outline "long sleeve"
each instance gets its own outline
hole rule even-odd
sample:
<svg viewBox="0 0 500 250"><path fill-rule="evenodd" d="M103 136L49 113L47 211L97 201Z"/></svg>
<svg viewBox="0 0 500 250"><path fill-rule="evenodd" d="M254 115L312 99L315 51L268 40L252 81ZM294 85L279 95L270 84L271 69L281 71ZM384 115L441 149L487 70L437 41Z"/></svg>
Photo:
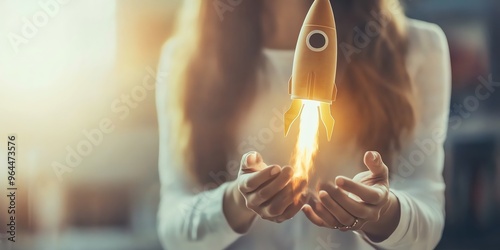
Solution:
<svg viewBox="0 0 500 250"><path fill-rule="evenodd" d="M158 77L156 89L156 101L158 117L159 131L159 170L161 186L161 196L158 214L158 230L160 241L165 249L224 249L241 236L234 232L228 223L223 212L223 198L227 185L224 184L214 189L208 185L204 188L197 188L186 180L185 174L181 172L182 164L172 155L175 151L171 150L176 143L172 143L170 136L172 132L169 116L166 109L168 94L166 79ZM168 73L171 44L166 44L163 49L158 72Z"/></svg>
<svg viewBox="0 0 500 250"><path fill-rule="evenodd" d="M391 171L391 190L398 198L400 205L400 221L394 233L383 242L375 243L364 237L367 241L377 248L384 249L434 249L439 242L444 226L444 192L445 186L442 175L444 163L444 154L443 145L446 137L449 109L451 80L450 57L446 38L442 30L436 25L431 25L418 21L412 21L413 25L413 31L410 30L410 38L414 48L410 55L408 64L410 68L415 69L410 74L414 82L417 99L417 123L413 140L406 144L392 166Z"/></svg>

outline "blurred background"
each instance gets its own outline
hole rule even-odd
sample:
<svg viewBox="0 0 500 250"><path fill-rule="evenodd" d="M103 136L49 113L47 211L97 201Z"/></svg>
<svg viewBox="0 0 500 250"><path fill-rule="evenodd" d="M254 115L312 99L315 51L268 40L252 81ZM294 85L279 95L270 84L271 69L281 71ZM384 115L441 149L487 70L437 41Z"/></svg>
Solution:
<svg viewBox="0 0 500 250"><path fill-rule="evenodd" d="M0 230L0 249L161 249L156 231L156 212L159 199L159 183L157 171L158 139L154 91L150 86L154 83L161 47L172 31L174 18L182 0L22 0L0 0L0 162L6 162L6 138L9 133L17 134L18 151L17 184L17 243L8 244L4 230ZM444 29L449 41L453 73L453 94L451 103L450 126L446 149L447 155L444 175L447 183L447 216L445 232L438 249L497 249L500 244L500 136L500 88L492 89L487 98L477 97L476 87L488 80L500 81L500 0L406 0L405 4L410 17L437 23ZM0 175L0 226L9 223L4 208L8 202L4 194L7 186L3 169Z"/></svg>
<svg viewBox="0 0 500 250"><path fill-rule="evenodd" d="M446 224L444 234L438 249L497 249L500 244L500 107L500 91L492 88L489 95L483 96L477 90L479 86L490 80L500 83L500 1L496 0L407 0L407 16L436 23L443 28L447 36L450 48L453 80L449 130L446 146L446 159L444 175L447 186L446 193Z"/></svg>

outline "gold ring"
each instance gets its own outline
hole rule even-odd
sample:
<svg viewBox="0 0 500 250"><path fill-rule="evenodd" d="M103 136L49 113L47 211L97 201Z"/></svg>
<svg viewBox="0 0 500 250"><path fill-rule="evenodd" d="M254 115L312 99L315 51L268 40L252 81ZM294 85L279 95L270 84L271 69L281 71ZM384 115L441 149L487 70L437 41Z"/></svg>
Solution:
<svg viewBox="0 0 500 250"><path fill-rule="evenodd" d="M340 229L351 229L355 227L359 222L359 219L357 218L356 217L354 223L350 226L345 226Z"/></svg>

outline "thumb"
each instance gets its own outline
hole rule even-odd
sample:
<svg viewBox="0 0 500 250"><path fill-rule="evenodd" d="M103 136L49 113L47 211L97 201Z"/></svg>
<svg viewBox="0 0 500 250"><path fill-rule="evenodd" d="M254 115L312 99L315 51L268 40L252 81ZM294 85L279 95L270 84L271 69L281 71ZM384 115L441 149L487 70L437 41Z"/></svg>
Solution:
<svg viewBox="0 0 500 250"><path fill-rule="evenodd" d="M242 156L242 158L240 166L241 171L245 173L258 171L262 169L266 166L262 159L261 155L257 152L253 151L251 151Z"/></svg>
<svg viewBox="0 0 500 250"><path fill-rule="evenodd" d="M364 162L367 167L372 173L373 175L378 176L386 176L388 173L388 169L384 162L383 161L381 156L378 152L374 151L367 151L364 156Z"/></svg>

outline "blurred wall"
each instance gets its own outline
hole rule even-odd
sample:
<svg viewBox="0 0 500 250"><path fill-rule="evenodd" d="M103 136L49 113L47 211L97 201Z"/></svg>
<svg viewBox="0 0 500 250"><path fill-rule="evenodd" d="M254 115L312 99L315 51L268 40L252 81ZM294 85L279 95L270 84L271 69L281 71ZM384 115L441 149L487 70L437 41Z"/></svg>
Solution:
<svg viewBox="0 0 500 250"><path fill-rule="evenodd" d="M449 132L445 148L446 152L446 160L444 174L446 185L446 223L443 237L437 249L493 249L500 244L499 233L500 216L498 212L500 206L500 94L497 88L491 86L487 87L488 82L498 82L500 51L499 47L500 21L500 2L495 0L438 0L427 0L415 1L407 0L408 14L413 17L436 23L441 26L447 35L451 56L453 85L450 112ZM489 90L486 94L479 96L477 91L478 87Z"/></svg>
<svg viewBox="0 0 500 250"><path fill-rule="evenodd" d="M177 0L123 0L115 1L87 0L83 1L71 0L63 4L53 0L29 1L7 1L0 1L0 37L13 39L0 39L0 137L3 141L4 133L17 133L19 138L18 185L23 188L18 192L18 236L24 238L16 249L100 249L104 246L114 246L106 249L160 249L155 229L159 187L157 169L157 155L158 145L154 89L145 89L143 84L145 77L153 87L161 47L171 32L176 10L181 2ZM0 161L5 162L5 149L3 143L0 147ZM0 224L6 221L5 214L0 212ZM0 186L6 187L5 179L1 177ZM2 194L0 204L7 204Z"/></svg>

